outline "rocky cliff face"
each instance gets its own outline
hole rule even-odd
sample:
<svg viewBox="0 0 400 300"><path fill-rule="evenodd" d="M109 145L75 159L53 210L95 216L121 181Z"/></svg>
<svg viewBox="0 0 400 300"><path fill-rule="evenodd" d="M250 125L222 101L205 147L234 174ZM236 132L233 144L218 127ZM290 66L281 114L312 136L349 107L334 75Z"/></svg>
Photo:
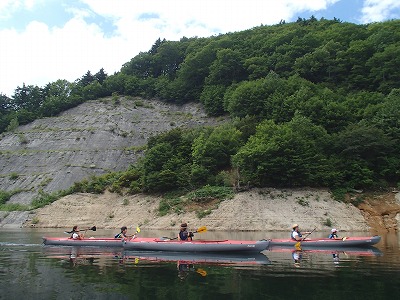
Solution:
<svg viewBox="0 0 400 300"><path fill-rule="evenodd" d="M328 235L332 227L337 228L344 237L346 231L369 232L376 234L384 232L395 232L399 229L400 205L400 193L388 193L380 195L365 195L365 202L358 208L349 203L335 201L328 190L322 189L288 189L254 188L244 192L237 193L233 199L225 200L218 204L211 202L198 207L190 207L189 202L183 213L172 212L161 217L158 213L160 198L155 196L142 194L121 196L113 193L107 192L101 195L79 193L67 196L45 207L38 209L30 216L23 226L44 228L51 227L72 228L73 225L78 225L82 228L95 225L99 228L112 228L117 229L123 226L128 226L132 231L138 226L144 230L176 230L182 222L187 222L190 228L194 229L206 225L210 231L222 231L226 230L245 231L285 231L289 232L292 224L298 222L304 231L316 228L316 232ZM196 211L211 210L204 217L199 218Z"/></svg>
<svg viewBox="0 0 400 300"><path fill-rule="evenodd" d="M182 106L168 105L158 101L120 98L117 102L110 98L100 100L87 102L63 113L56 117L37 120L27 125L19 127L15 132L2 134L0 141L0 190L12 191L17 190L23 191L13 196L9 203L29 204L41 189L48 193L68 188L74 183L91 176L126 169L130 164L134 164L143 153L140 149L146 144L149 137L176 127L192 127L217 124L224 121L207 117L199 104L189 104ZM0 211L0 227L17 227L24 226L47 227L70 227L74 225L95 225L105 228L118 228L123 225L141 224L149 229L174 228L182 221L188 221L194 228L205 224L216 230L286 230L293 222L300 223L307 228L316 228L320 230L328 230L330 225L349 231L355 230L398 231L400 220L400 193L390 193L380 196L369 195L359 208L335 201L331 198L328 191L307 189L283 191L271 189L255 189L235 195L234 199L223 202L201 221L192 210L183 215L172 214L162 217L158 217L158 206L160 199L147 195L134 195L122 197L115 194L93 195L83 194L69 195L44 208L29 212L8 212Z"/></svg>
<svg viewBox="0 0 400 300"><path fill-rule="evenodd" d="M68 188L74 183L91 176L126 169L130 164L134 164L142 154L141 147L146 144L149 137L176 127L191 127L218 124L217 120L206 116L200 105L196 104L189 104L181 106L167 104L154 100L129 99L122 97L118 101L108 98L84 103L55 117L37 120L27 125L18 127L14 132L6 132L1 135L0 146L0 189L5 191L22 190L10 199L9 203L29 204L41 189L48 193ZM3 224L10 214L0 219Z"/></svg>

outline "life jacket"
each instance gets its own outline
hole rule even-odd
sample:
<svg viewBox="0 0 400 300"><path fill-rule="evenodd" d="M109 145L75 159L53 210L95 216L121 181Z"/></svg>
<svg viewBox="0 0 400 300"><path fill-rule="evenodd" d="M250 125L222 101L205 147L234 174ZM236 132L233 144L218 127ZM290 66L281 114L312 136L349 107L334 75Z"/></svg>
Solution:
<svg viewBox="0 0 400 300"><path fill-rule="evenodd" d="M180 240L184 241L188 240L188 232L186 231L181 231L180 230L179 235Z"/></svg>
<svg viewBox="0 0 400 300"><path fill-rule="evenodd" d="M292 230L291 235L291 239L295 241L297 241L294 237L293 232L294 234L295 230ZM299 237L301 238L302 236L303 235L299 232L297 232Z"/></svg>
<svg viewBox="0 0 400 300"><path fill-rule="evenodd" d="M336 233L332 233L329 235L329 239L338 238L337 234Z"/></svg>

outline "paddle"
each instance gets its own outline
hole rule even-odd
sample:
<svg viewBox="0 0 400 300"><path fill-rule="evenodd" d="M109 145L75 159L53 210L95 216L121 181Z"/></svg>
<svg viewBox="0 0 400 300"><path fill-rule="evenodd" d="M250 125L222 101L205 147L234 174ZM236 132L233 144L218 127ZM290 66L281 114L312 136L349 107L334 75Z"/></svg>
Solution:
<svg viewBox="0 0 400 300"><path fill-rule="evenodd" d="M137 233L140 233L140 229L137 225L136 230L135 234L129 235L124 236L122 232L114 237L116 239L122 239L125 243L128 240L132 240L130 239L135 238Z"/></svg>
<svg viewBox="0 0 400 300"><path fill-rule="evenodd" d="M197 273L204 277L208 274L207 273L204 269L199 268L196 270L196 274Z"/></svg>
<svg viewBox="0 0 400 300"><path fill-rule="evenodd" d="M132 235L128 235L128 237L133 238L131 237L135 237L137 233L141 233L139 232L141 231L139 227L136 227L136 232Z"/></svg>
<svg viewBox="0 0 400 300"><path fill-rule="evenodd" d="M202 233L207 231L207 230L206 226L203 226L199 228L194 232L192 233Z"/></svg>
<svg viewBox="0 0 400 300"><path fill-rule="evenodd" d="M203 227L200 227L195 231L191 233L202 233L207 231L207 227L205 226L201 226ZM162 237L162 239L166 240L165 241L178 239L178 237L170 238L166 237Z"/></svg>
<svg viewBox="0 0 400 300"><path fill-rule="evenodd" d="M297 250L301 250L301 241L304 241L310 234L316 230L316 226L314 229L301 239L301 240L296 243L295 242L295 247Z"/></svg>
<svg viewBox="0 0 400 300"><path fill-rule="evenodd" d="M96 226L92 226L92 227L82 230L83 231L87 232L85 231L89 230L96 231L97 230ZM64 231L65 234L70 234L74 233L74 231Z"/></svg>

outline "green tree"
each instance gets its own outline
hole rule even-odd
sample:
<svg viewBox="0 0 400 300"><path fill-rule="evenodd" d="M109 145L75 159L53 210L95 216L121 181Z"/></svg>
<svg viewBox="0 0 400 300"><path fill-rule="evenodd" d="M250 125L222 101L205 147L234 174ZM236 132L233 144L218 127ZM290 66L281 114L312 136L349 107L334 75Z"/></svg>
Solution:
<svg viewBox="0 0 400 300"><path fill-rule="evenodd" d="M149 139L148 145L148 149L143 160L143 186L145 190L154 191L166 191L177 188L188 188L190 184L192 158L191 157L191 147L193 139L198 135L193 130L184 131L180 129L174 129L170 131ZM166 178L169 173L170 179ZM158 179L160 182L157 184Z"/></svg>
<svg viewBox="0 0 400 300"><path fill-rule="evenodd" d="M286 82L273 72L269 72L271 73L265 78L253 81L244 81L237 85L235 89L226 94L224 101L224 107L232 116L239 117L244 117L247 115L260 115L266 118L271 118L273 114L274 99L279 101L283 100L279 96L276 98L277 95L282 95L281 93Z"/></svg>
<svg viewBox="0 0 400 300"><path fill-rule="evenodd" d="M114 74L107 77L103 84L105 89L110 96L113 92L115 92L122 95L125 94L125 88L128 80L133 77L130 76L122 72L121 72Z"/></svg>
<svg viewBox="0 0 400 300"><path fill-rule="evenodd" d="M38 109L39 109L43 102L44 98L42 91L42 89L37 86L30 85L26 86L24 83L23 86L16 89L12 100L12 109L16 110L25 109L33 112Z"/></svg>
<svg viewBox="0 0 400 300"><path fill-rule="evenodd" d="M121 73L125 74L126 75L133 75L143 79L147 78L151 76L152 64L153 59L152 55L146 52L141 52L127 63L123 64L122 68L121 69Z"/></svg>
<svg viewBox="0 0 400 300"><path fill-rule="evenodd" d="M180 91L184 93L179 96L182 100L187 101L191 101L199 99L201 92L203 88L204 82L209 73L209 69L212 63L216 57L216 51L215 49L216 45L210 44L203 48L198 52L188 54L177 73L177 77L175 80L181 88Z"/></svg>
<svg viewBox="0 0 400 300"><path fill-rule="evenodd" d="M193 141L192 150L193 161L195 165L202 166L214 174L218 171L231 166L231 156L236 153L236 152L241 145L241 133L237 129L230 125L226 125L204 131Z"/></svg>
<svg viewBox="0 0 400 300"><path fill-rule="evenodd" d="M265 56L257 56L255 57L250 57L245 60L243 64L245 69L248 74L249 80L256 80L264 77L267 76L271 69L269 68L268 63L269 59Z"/></svg>
<svg viewBox="0 0 400 300"><path fill-rule="evenodd" d="M79 81L79 82L82 86L86 86L90 84L91 83L96 80L95 76L93 76L89 70L84 74L86 75L83 75Z"/></svg>
<svg viewBox="0 0 400 300"><path fill-rule="evenodd" d="M210 116L218 116L224 114L224 104L223 106L224 99L224 95L226 88L224 85L206 85L203 90L200 97L200 101L204 104L204 107L207 112Z"/></svg>
<svg viewBox="0 0 400 300"><path fill-rule="evenodd" d="M400 141L400 89L393 89L382 104L378 110L372 121L376 126L391 136L394 140Z"/></svg>
<svg viewBox="0 0 400 300"><path fill-rule="evenodd" d="M95 80L97 80L101 85L107 77L107 73L105 73L104 68L101 68L94 76Z"/></svg>
<svg viewBox="0 0 400 300"><path fill-rule="evenodd" d="M244 67L242 61L242 54L238 50L226 49L221 49L216 52L216 58L213 62L210 67L210 72L206 79L206 84L221 85L227 86L234 82L239 82L245 79L247 75Z"/></svg>
<svg viewBox="0 0 400 300"><path fill-rule="evenodd" d="M384 92L388 92L392 89L398 87L398 83L400 80L400 75L398 71L398 67L400 64L400 42L393 44L389 45L381 52L377 52L367 61L366 65L371 68L370 75L373 83L377 86L378 90Z"/></svg>
<svg viewBox="0 0 400 300"><path fill-rule="evenodd" d="M12 105L12 100L4 94L0 93L0 115L6 114L10 112Z"/></svg>
<svg viewBox="0 0 400 300"><path fill-rule="evenodd" d="M157 71L152 72L154 77L164 76L168 76L168 79L172 80L176 77L176 73L179 68L180 64L183 62L185 54L184 53L185 47L187 43L183 43L168 41L164 41L158 48L156 53L153 58L154 66L155 64Z"/></svg>
<svg viewBox="0 0 400 300"><path fill-rule="evenodd" d="M263 121L257 128L256 134L250 138L246 144L241 148L233 158L233 164L240 171L241 180L245 183L249 182L258 186L297 186L308 185L312 186L321 185L325 185L329 179L327 171L328 166L323 152L329 141L329 136L322 127L314 125L310 120L299 115L296 115L293 120L285 124L278 125L271 121Z"/></svg>
<svg viewBox="0 0 400 300"><path fill-rule="evenodd" d="M83 87L83 96L85 100L93 100L98 98L103 97L108 94L103 86L97 81L94 81L89 84Z"/></svg>
<svg viewBox="0 0 400 300"><path fill-rule="evenodd" d="M372 188L377 184L385 171L389 166L387 158L391 156L394 143L392 139L385 134L382 130L368 125L359 124L357 125L351 125L336 135L333 140L333 144L331 150L333 156L340 158L334 160L338 162L335 166L343 176L343 180L342 185L347 185L353 188Z"/></svg>

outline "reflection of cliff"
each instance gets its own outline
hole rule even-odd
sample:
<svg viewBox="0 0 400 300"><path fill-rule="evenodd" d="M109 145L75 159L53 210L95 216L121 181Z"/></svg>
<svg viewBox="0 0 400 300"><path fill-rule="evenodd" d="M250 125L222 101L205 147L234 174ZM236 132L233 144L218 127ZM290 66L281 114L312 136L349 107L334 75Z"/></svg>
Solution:
<svg viewBox="0 0 400 300"><path fill-rule="evenodd" d="M400 227L400 194L390 193L378 195L366 195L366 200L358 206L368 224L374 231L378 232L395 232L399 231Z"/></svg>

